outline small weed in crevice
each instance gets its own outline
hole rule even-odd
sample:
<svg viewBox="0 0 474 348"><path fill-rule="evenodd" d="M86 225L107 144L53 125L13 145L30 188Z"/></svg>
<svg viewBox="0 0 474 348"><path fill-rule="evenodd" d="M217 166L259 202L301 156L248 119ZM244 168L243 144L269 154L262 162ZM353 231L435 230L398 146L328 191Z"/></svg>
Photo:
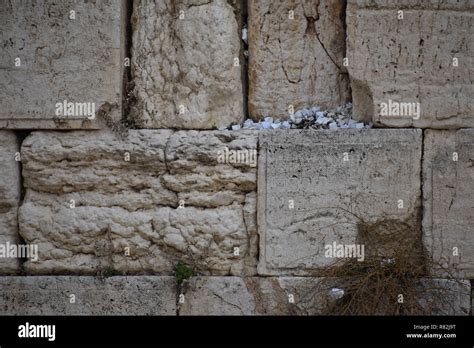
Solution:
<svg viewBox="0 0 474 348"><path fill-rule="evenodd" d="M103 278L107 278L117 276L124 276L125 274L117 270L112 267L106 267L99 272L99 276Z"/></svg>
<svg viewBox="0 0 474 348"><path fill-rule="evenodd" d="M180 286L187 280L192 277L197 275L197 273L191 267L180 261L175 265L174 270L174 275L176 279L178 286Z"/></svg>

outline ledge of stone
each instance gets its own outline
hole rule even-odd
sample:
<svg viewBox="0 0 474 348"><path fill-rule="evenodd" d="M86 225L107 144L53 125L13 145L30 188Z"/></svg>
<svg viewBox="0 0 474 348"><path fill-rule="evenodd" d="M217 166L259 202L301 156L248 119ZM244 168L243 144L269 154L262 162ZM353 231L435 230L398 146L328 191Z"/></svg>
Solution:
<svg viewBox="0 0 474 348"><path fill-rule="evenodd" d="M44 277L36 276L13 276L9 277L0 277L0 312L4 315L176 315L176 285L174 277L157 277L153 276L100 278L83 276L48 276Z"/></svg>

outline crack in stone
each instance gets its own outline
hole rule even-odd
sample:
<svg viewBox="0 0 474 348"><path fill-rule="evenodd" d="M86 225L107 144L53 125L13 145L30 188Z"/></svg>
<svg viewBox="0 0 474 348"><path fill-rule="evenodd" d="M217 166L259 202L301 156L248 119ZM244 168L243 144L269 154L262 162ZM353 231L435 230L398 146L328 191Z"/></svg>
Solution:
<svg viewBox="0 0 474 348"><path fill-rule="evenodd" d="M289 76L287 71L284 65L283 58L283 51L281 42L280 35L278 35L278 40L280 52L280 61L281 67L288 82L292 84L296 84L302 81L301 80L300 78L298 81L292 81ZM281 27L279 24L279 32L281 31Z"/></svg>
<svg viewBox="0 0 474 348"><path fill-rule="evenodd" d="M320 39L319 34L316 28L315 27L315 32L314 30L315 36L316 38L325 52L328 57L335 66L340 70L341 70L341 68L335 61L328 52L326 48Z"/></svg>
<svg viewBox="0 0 474 348"><path fill-rule="evenodd" d="M225 303L230 305L236 308L240 311L241 315L245 315L245 314L239 306L226 300L221 296L214 292L211 293Z"/></svg>
<svg viewBox="0 0 474 348"><path fill-rule="evenodd" d="M212 3L213 1L214 0L209 0L209 1L205 3L191 4L186 7L189 9L195 7L199 7L208 5Z"/></svg>

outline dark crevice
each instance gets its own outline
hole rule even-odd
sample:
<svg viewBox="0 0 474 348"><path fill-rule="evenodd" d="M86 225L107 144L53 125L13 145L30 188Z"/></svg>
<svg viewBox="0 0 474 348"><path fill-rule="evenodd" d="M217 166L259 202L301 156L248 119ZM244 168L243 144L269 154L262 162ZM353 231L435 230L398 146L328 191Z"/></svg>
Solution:
<svg viewBox="0 0 474 348"><path fill-rule="evenodd" d="M343 9L341 13L340 20L342 22L343 28L343 32L344 32L346 37L346 41L344 42L347 42L347 24L346 20L347 6L347 0L342 0L343 5ZM346 46L346 44L343 45Z"/></svg>
<svg viewBox="0 0 474 348"><path fill-rule="evenodd" d="M243 118L246 119L248 118L248 45L242 39L243 28L248 28L247 24L248 16L248 0L227 0L228 5L233 8L234 15L237 23L237 36L240 43L239 56L238 58L241 71L242 98L243 108Z"/></svg>
<svg viewBox="0 0 474 348"><path fill-rule="evenodd" d="M130 112L134 102L133 91L133 82L131 70L132 39L133 32L132 25L133 3L134 0L125 0L124 11L124 21L125 23L123 35L124 47L122 63L123 65L123 74L122 97L122 123L127 128L137 128ZM125 67L125 59L128 58L129 65Z"/></svg>
<svg viewBox="0 0 474 348"><path fill-rule="evenodd" d="M249 119L248 108L248 101L249 83L248 54L248 35L249 31L248 24L248 0L240 0L241 14L240 12L241 17L240 20L241 24L239 27L239 39L241 43L241 47L240 60L242 62L241 67L243 101L243 105L244 119ZM247 44L242 39L242 29L247 28Z"/></svg>
<svg viewBox="0 0 474 348"><path fill-rule="evenodd" d="M423 169L423 163L425 151L425 130L421 129L421 144L420 165L420 209L419 207L420 213L420 219L421 231L422 237L424 232L423 229L422 223L424 214L423 205L424 194Z"/></svg>
<svg viewBox="0 0 474 348"><path fill-rule="evenodd" d="M187 281L181 282L181 283L176 281L176 316L180 316L181 307L182 305L180 302L180 297L181 295L186 296L186 293L188 289L189 285ZM185 300L186 302L186 297Z"/></svg>
<svg viewBox="0 0 474 348"><path fill-rule="evenodd" d="M187 5L187 9L195 7L205 6L211 4L212 0L207 1L209 2L195 4L191 4Z"/></svg>
<svg viewBox="0 0 474 348"><path fill-rule="evenodd" d="M26 188L24 183L23 168L21 156L21 151L22 145L27 136L32 132L28 130L19 130L14 132L17 140L18 147L20 154L20 161L18 161L19 168L20 188L20 197L18 205L17 220L17 232L18 244L22 245L26 245L27 243L22 237L19 232L20 231L19 220L19 207L23 204L26 193ZM27 258L19 258L20 266L20 273L24 273L23 265L27 260ZM16 158L16 153L15 156Z"/></svg>
<svg viewBox="0 0 474 348"><path fill-rule="evenodd" d="M345 37L343 44L344 46L343 50L345 53L345 57L349 56L348 55L347 48L347 42L348 38L347 33L347 0L342 0L343 2L343 9L341 13L341 17L340 18L343 26L343 30ZM342 64L341 67L341 74L346 75L348 83L350 103L351 102L353 101L352 94L351 78L346 67Z"/></svg>
<svg viewBox="0 0 474 348"><path fill-rule="evenodd" d="M309 35L316 34L316 28L315 23L318 19L319 21L319 13L316 18L304 15L307 21L307 25L305 35Z"/></svg>
<svg viewBox="0 0 474 348"><path fill-rule="evenodd" d="M25 140L28 135L30 135L31 131L27 130L18 130L20 131L15 131L15 133L20 152L20 157L21 155L21 147L24 140ZM23 202L26 192L24 185L23 171L22 164L21 160L19 161L18 161L20 169L20 181L21 189L19 206L21 206Z"/></svg>
<svg viewBox="0 0 474 348"><path fill-rule="evenodd" d="M471 300L470 305L471 303L470 310L470 315L473 316L474 316L474 280L472 280L470 281L471 287Z"/></svg>
<svg viewBox="0 0 474 348"><path fill-rule="evenodd" d="M422 240L423 240L424 229L423 228L424 208L423 210L424 188L424 182L423 173L424 175L423 167L425 148L425 131L421 129L421 144L420 165L420 203L420 207L418 208L420 217L420 232Z"/></svg>

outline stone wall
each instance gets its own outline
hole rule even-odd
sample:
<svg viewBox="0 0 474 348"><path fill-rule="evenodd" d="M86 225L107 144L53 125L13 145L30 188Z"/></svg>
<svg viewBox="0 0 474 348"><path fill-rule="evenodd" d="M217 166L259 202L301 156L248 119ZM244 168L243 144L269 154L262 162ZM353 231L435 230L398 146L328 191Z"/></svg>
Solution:
<svg viewBox="0 0 474 348"><path fill-rule="evenodd" d="M397 314L417 314L460 315L472 314L474 176L474 130L472 58L474 49L471 2L405 0L400 2L361 0L337 1L323 0L178 0L113 0L97 2L14 1L0 8L0 40L5 53L0 62L0 314L65 315L141 314L148 315L338 315L337 307L356 292L347 285L358 278L357 265L381 268L388 274L420 266L410 285L394 293L381 289L381 302L403 294L407 302L397 303ZM364 247L362 254L328 254L328 246ZM331 273L339 262L347 273ZM380 309L371 314L392 314Z"/></svg>
<svg viewBox="0 0 474 348"><path fill-rule="evenodd" d="M418 215L421 203L420 178L421 156L421 130L401 130L376 129L370 130L347 130L339 132L294 130L279 132L261 133L260 137L258 201L259 206L260 262L258 271L262 274L312 274L320 268L331 264L333 260L325 256L325 246L334 242L345 244L356 244L360 228L359 220L374 224L381 219L410 225L414 238L419 229ZM403 200L403 208L399 207L399 200ZM388 233L399 233L395 230Z"/></svg>
<svg viewBox="0 0 474 348"><path fill-rule="evenodd" d="M60 274L66 272L94 274L102 269L111 268L125 273L156 272L160 274L172 274L174 264L179 260L196 265L197 270L206 274L237 275L255 274L256 256L256 168L219 163L215 151L256 150L257 134L250 132L233 133L159 130L131 130L126 138L118 140L110 133L84 132L65 133L35 132L22 143L23 173L26 195L19 213L20 234L26 242L37 243L39 247L39 261L25 261L24 270L36 274ZM234 248L239 248L239 256L234 256Z"/></svg>
<svg viewBox="0 0 474 348"><path fill-rule="evenodd" d="M474 188L474 154L472 150L474 145L474 134L473 129L462 129L457 131L439 130L427 130L425 136L423 166L424 207L423 228L425 243L433 258L441 266L434 270L433 274L443 274L447 268L458 276L470 279L474 278L474 256L472 252L474 239L471 234L474 219L471 213L474 206L472 195Z"/></svg>
<svg viewBox="0 0 474 348"><path fill-rule="evenodd" d="M430 2L414 0L398 2L390 1L349 0L347 10L347 53L353 94L354 112L357 117L371 119L382 126L396 127L449 128L474 127L473 102L474 88L472 84L472 71L474 48L474 30L472 24L474 12L474 3L470 1L459 1L455 2L442 0ZM390 101L410 103L419 103L419 114L410 118L405 115L381 113L381 104Z"/></svg>
<svg viewBox="0 0 474 348"><path fill-rule="evenodd" d="M0 244L6 248L8 243L15 244L19 243L18 226L18 208L20 201L21 186L20 185L20 169L19 162L14 159L19 153L19 146L15 134L10 131L2 130L0 133L0 163L1 161L0 171ZM20 263L18 258L6 258L2 257L0 260L0 274L16 273L19 269Z"/></svg>
<svg viewBox="0 0 474 348"><path fill-rule="evenodd" d="M290 104L297 110L309 106L336 107L350 100L348 72L342 63L345 53L345 34L344 1L307 1L303 0L291 1L249 0L249 112L253 119L258 119L267 116L287 117Z"/></svg>
<svg viewBox="0 0 474 348"><path fill-rule="evenodd" d="M149 128L212 129L243 120L243 97L241 76L239 27L240 17L238 9L225 0L202 1L198 0L166 0L157 2L149 1L136 1L133 9L132 24L133 28L132 45L132 72L134 84L134 94L138 102L133 109L133 118L139 128Z"/></svg>
<svg viewBox="0 0 474 348"><path fill-rule="evenodd" d="M0 10L1 33L0 38L3 48L0 64L0 97L2 101L2 109L0 113L0 127L10 129L57 129L98 128L107 121L116 122L120 119L122 105L123 65L125 45L125 26L126 16L125 1L115 0L106 0L99 3L70 0L58 2L46 0L32 2L22 1L5 3ZM75 115L67 112L67 108L59 109L57 104L63 104L68 103L94 103L95 114Z"/></svg>

